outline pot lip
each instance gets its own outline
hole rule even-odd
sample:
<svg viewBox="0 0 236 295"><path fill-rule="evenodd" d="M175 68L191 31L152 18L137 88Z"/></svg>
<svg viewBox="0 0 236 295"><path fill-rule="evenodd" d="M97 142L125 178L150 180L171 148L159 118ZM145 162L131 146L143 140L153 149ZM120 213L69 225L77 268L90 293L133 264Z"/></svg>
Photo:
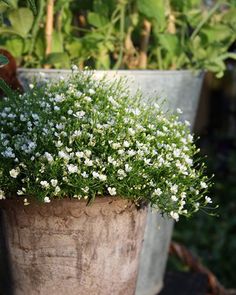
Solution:
<svg viewBox="0 0 236 295"><path fill-rule="evenodd" d="M12 214L17 214L18 211L24 214L31 215L38 214L46 218L49 216L65 217L66 216L71 215L77 218L85 214L87 216L94 217L102 215L105 216L121 214L124 212L142 212L146 214L148 206L144 205L137 206L135 203L130 200L118 197L105 196L107 197L99 197L95 198L94 202L88 205L86 200L82 200L66 198L58 199L52 199L50 203L44 203L33 199L31 203L29 198L29 205L25 205L22 199L13 198L0 201L0 209L7 213Z"/></svg>
<svg viewBox="0 0 236 295"><path fill-rule="evenodd" d="M117 196L113 197L108 195L109 196L97 196L92 202L88 204L88 200L82 199L71 198L67 197L61 198L52 198L49 203L45 203L38 200L34 198L29 198L25 197L30 205L24 205L24 198L16 197L1 200L0 203L0 208L5 208L17 205L18 206L26 208L29 207L33 206L42 207L55 207L62 204L79 204L84 207L87 208L93 207L93 205L99 205L103 204L108 206L112 204L123 205L129 207L135 206L138 208L148 207L146 205L140 204L140 206L137 206L133 200L131 200Z"/></svg>
<svg viewBox="0 0 236 295"><path fill-rule="evenodd" d="M113 74L117 73L143 75L143 74L148 75L158 74L165 75L183 75L183 74L187 75L200 76L202 75L206 72L202 70L195 70L195 71L190 69L176 70L159 70L153 69L155 70L145 69L136 69L132 70L132 69L108 70L92 70L91 68L91 72L99 73L113 73ZM71 69L53 69L33 68L18 68L17 71L18 75L20 73L52 73L54 74L59 73L66 74L71 73Z"/></svg>

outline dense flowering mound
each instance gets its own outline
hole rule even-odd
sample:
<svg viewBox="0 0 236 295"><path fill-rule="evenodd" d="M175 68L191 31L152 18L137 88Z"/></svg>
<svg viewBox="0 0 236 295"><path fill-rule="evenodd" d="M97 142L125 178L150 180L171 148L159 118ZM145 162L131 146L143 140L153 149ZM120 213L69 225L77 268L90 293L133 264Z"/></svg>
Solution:
<svg viewBox="0 0 236 295"><path fill-rule="evenodd" d="M187 216L212 202L206 195L208 179L204 175L204 165L193 160L198 151L193 142L193 138L189 131L187 124L179 122L176 116L163 113L157 104L150 105L140 104L140 94L132 96L126 89L125 81L119 80L110 83L105 79L95 80L90 72L78 72L71 75L68 80L62 80L41 85L31 85L30 90L23 95L14 93L0 102L0 115L1 119L0 136L0 199L15 197L16 195L27 203L30 198L36 198L48 203L53 198L61 198L66 197L92 200L96 197L109 195L122 197L136 202L147 201L153 206L170 215L177 220L181 214Z"/></svg>

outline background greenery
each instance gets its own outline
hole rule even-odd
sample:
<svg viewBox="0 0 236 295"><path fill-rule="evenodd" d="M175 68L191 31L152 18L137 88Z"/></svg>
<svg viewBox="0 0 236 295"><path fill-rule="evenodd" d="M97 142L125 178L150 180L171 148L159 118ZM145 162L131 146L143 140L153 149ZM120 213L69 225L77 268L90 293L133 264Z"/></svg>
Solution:
<svg viewBox="0 0 236 295"><path fill-rule="evenodd" d="M72 62L78 65L82 68L87 65L96 69L125 68L176 69L185 68L209 70L222 77L225 68L224 59L236 57L227 51L236 38L236 0L216 1L190 0L183 1L175 0L92 0L85 1L61 0L41 0L35 1L36 5L32 5L33 1L10 0L0 2L0 46L6 48L17 58L19 65L26 67L43 67L68 68ZM54 3L53 14L48 10ZM38 14L33 15L36 9Z"/></svg>
<svg viewBox="0 0 236 295"><path fill-rule="evenodd" d="M219 205L218 212L219 216L215 218L202 213L195 216L190 220L181 219L176 225L173 238L177 241L182 243L190 249L200 258L202 263L206 265L218 278L226 287L231 288L236 287L235 281L236 255L235 257L236 245L236 205L235 201L236 191L236 94L236 67L234 66L232 70L228 72L222 80L214 81L210 83L210 89L204 91L209 91L208 120L208 124L200 132L201 138L198 142L203 155L207 155L207 159L209 172L216 174L214 180L215 184L212 189L211 195ZM169 268L188 270L180 264L178 260L170 256L169 263Z"/></svg>

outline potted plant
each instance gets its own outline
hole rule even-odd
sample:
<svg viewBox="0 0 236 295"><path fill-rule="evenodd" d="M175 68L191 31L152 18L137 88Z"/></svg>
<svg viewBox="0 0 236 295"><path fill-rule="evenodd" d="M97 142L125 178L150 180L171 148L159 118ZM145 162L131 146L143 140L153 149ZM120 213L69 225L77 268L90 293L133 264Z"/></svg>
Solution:
<svg viewBox="0 0 236 295"><path fill-rule="evenodd" d="M74 1L64 1L56 2L50 0L37 2L37 16L33 19L33 13L25 7L3 7L3 17L9 20L2 23L0 44L11 51L16 57L24 68L19 70L19 77L26 86L33 76L38 76L44 66L44 75L53 79L69 73L58 69L70 67L71 60L81 68L88 66L101 70L116 70L109 73L110 76L123 75L133 79L134 83L130 82L129 87L136 89L140 86L146 97L152 96L154 92L167 99L167 105L170 110L182 109L181 119L189 121L192 127L194 122L203 76L202 71L210 71L221 77L226 68L225 63L226 58L235 58L234 54L228 52L231 45L235 40L235 4L231 2L212 1L209 5L200 0L178 1L152 1L144 0L122 1L88 1L83 3ZM168 247L173 223L157 214L155 218L150 213L143 251L143 262L141 266L137 295L145 294L146 290L150 287L150 293L154 294L159 291L161 287ZM156 255L157 249L166 250L164 255ZM15 25L22 19L27 20L21 27ZM160 226L159 236L166 236L161 239L157 238L156 230ZM153 251L148 247L153 244Z"/></svg>
<svg viewBox="0 0 236 295"><path fill-rule="evenodd" d="M121 294L134 294L138 262L144 230L147 203L178 221L180 215L188 216L212 201L206 194L209 179L204 175L204 165L193 159L198 151L194 144L186 124L179 122L175 116L164 113L156 103L152 106L139 104L140 93L132 97L122 81L95 80L89 72L72 73L68 80L62 80L39 87L32 85L29 91L24 94L15 93L1 81L1 86L8 95L1 101L0 154L0 205L3 211L11 262L14 290L15 294Z"/></svg>

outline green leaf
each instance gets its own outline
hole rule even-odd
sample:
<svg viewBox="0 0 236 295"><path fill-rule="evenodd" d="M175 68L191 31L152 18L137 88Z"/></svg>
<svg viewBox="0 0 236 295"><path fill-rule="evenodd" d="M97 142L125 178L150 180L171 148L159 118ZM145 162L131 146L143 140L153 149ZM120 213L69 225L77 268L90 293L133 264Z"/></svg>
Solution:
<svg viewBox="0 0 236 295"><path fill-rule="evenodd" d="M40 60L40 61L44 58L45 50L45 46L44 31L42 30L40 30L39 34L37 36L35 43L34 52Z"/></svg>
<svg viewBox="0 0 236 295"><path fill-rule="evenodd" d="M36 2L33 0L27 0L29 6L33 12L35 16L37 13L37 9Z"/></svg>
<svg viewBox="0 0 236 295"><path fill-rule="evenodd" d="M159 34L159 42L162 47L169 52L174 55L180 53L180 44L179 40L177 36L172 34Z"/></svg>
<svg viewBox="0 0 236 295"><path fill-rule="evenodd" d="M5 48L10 52L11 52L14 57L22 57L23 52L24 48L24 40L23 42L22 38L16 37L15 38L9 39L6 41Z"/></svg>
<svg viewBox="0 0 236 295"><path fill-rule="evenodd" d="M222 22L227 24L231 26L235 29L236 29L236 8L232 8L223 15Z"/></svg>
<svg viewBox="0 0 236 295"><path fill-rule="evenodd" d="M144 15L147 19L152 20L154 20L156 24L159 28L159 30L162 30L164 27L166 23L165 14L165 1L163 0L137 0L137 4L139 12Z"/></svg>
<svg viewBox="0 0 236 295"><path fill-rule="evenodd" d="M206 27L201 30L201 34L203 34L207 39L209 44L210 43L216 43L227 40L227 39L230 40L232 36L232 30L226 25L220 24L216 24L213 26L208 26Z"/></svg>
<svg viewBox="0 0 236 295"><path fill-rule="evenodd" d="M17 32L23 37L26 37L32 27L34 18L31 10L27 8L20 8L10 11L9 15L9 19L12 26L12 29Z"/></svg>
<svg viewBox="0 0 236 295"><path fill-rule="evenodd" d="M50 52L54 53L53 52L57 53L58 52L62 52L64 51L63 46L63 36L61 32L53 31L52 38L52 51Z"/></svg>
<svg viewBox="0 0 236 295"><path fill-rule="evenodd" d="M3 2L10 6L11 6L11 1L7 0L2 0Z"/></svg>
<svg viewBox="0 0 236 295"><path fill-rule="evenodd" d="M58 67L62 68L63 67L67 68L70 67L70 60L68 54L63 52L59 52L55 53L52 53L47 56L44 63L52 65L58 68Z"/></svg>
<svg viewBox="0 0 236 295"><path fill-rule="evenodd" d="M0 32L1 34L12 35L16 35L22 37L22 35L17 31L11 28L0 28Z"/></svg>
<svg viewBox="0 0 236 295"><path fill-rule="evenodd" d="M94 26L95 27L99 28L104 26L110 21L105 17L103 16L93 12L89 12L88 15L88 22L89 24Z"/></svg>
<svg viewBox="0 0 236 295"><path fill-rule="evenodd" d="M0 68L8 64L9 61L8 61L7 57L1 54L0 55Z"/></svg>
<svg viewBox="0 0 236 295"><path fill-rule="evenodd" d="M13 97L15 93L1 77L0 79L0 90L1 88L3 92L9 97Z"/></svg>
<svg viewBox="0 0 236 295"><path fill-rule="evenodd" d="M69 53L70 54L70 58L76 58L80 57L81 49L82 49L82 45L80 41L81 40L77 38L76 37L73 41L66 44L66 49Z"/></svg>

